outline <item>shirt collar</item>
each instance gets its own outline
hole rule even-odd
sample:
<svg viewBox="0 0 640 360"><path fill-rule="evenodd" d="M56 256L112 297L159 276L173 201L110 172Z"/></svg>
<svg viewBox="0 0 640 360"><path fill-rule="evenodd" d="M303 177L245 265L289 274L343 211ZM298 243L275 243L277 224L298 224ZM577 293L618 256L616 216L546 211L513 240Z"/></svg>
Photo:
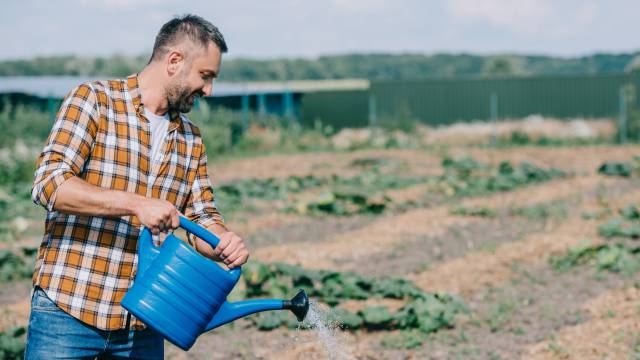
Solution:
<svg viewBox="0 0 640 360"><path fill-rule="evenodd" d="M140 116L144 114L144 106L142 102L138 79L138 72L127 77L127 83L128 89L132 99L135 110L137 115ZM179 112L174 110L169 110L169 116L170 122L168 131L174 130L180 126L182 120Z"/></svg>

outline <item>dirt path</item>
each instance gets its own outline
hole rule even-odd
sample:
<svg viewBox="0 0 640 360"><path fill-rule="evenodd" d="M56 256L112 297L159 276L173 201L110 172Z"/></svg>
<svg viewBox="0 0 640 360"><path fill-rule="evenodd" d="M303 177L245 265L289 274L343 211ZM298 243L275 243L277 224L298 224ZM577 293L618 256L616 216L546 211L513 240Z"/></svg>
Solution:
<svg viewBox="0 0 640 360"><path fill-rule="evenodd" d="M555 166L572 171L593 172L605 160L629 161L633 155L640 155L640 145L616 146L602 145L602 146L556 147L524 147L495 149L476 147L453 147L447 150L399 149L377 150L364 150L349 152L324 152L300 154L278 154L259 157L217 161L210 164L210 173L216 184L242 178L258 178L300 176L312 174L318 176L339 173L344 175L355 174L358 169L350 165L355 159L376 158L407 165L405 170L415 174L440 174L442 156L446 154L453 157L473 156L477 161L496 163L505 160L517 162L532 161L541 166Z"/></svg>
<svg viewBox="0 0 640 360"><path fill-rule="evenodd" d="M630 350L639 344L638 305L640 298L637 289L619 290L629 282L616 274L596 274L595 270L582 268L560 275L553 272L546 262L550 254L561 252L587 238L595 238L596 221L579 218L583 210L597 209L604 205L619 207L640 199L638 184L595 175L595 169L605 160L630 160L633 155L640 154L640 146L597 146L562 148L523 147L513 149L451 148L446 152L452 156L474 156L478 161L496 163L502 160L532 161L541 166L554 166L576 172L577 176L516 190L429 208L421 208L375 217L329 218L311 218L274 212L231 223L233 230L252 238L253 259L296 263L311 268L330 268L340 270L356 270L375 275L375 270L362 264L393 270L398 276L420 269L419 257L430 261L427 267L411 277L426 289L462 293L476 315L453 328L430 336L422 348L414 350L394 350L383 348L379 341L392 332L340 333L338 337L348 353L360 359L447 359L451 358L474 359L516 358L524 352L531 358L587 359L592 358L627 359ZM367 150L348 153L316 153L272 156L211 163L211 175L217 183L243 178L287 177L293 175L355 175L363 170L352 164L355 159L372 158L384 159L386 168L413 174L433 175L441 172L441 152L422 150ZM169 359L326 359L323 347L312 332L281 329L261 333L244 319L203 335L189 354L167 345ZM588 194L565 222L548 225L532 221L525 223L513 218L487 219L450 215L451 205L497 209L528 206ZM27 322L28 306L27 295L14 296L21 288L11 289L4 283L0 306L0 330ZM394 202L407 202L424 195L426 186L417 185L391 192ZM414 249L435 250L438 241L455 242L428 256ZM354 310L377 301L353 302L341 305ZM415 257L407 267L401 267L402 257L412 252ZM493 241L491 249L479 248L489 236ZM388 251L395 251L397 258L389 261ZM474 243L474 237L484 239ZM593 299L605 291L611 292Z"/></svg>
<svg viewBox="0 0 640 360"><path fill-rule="evenodd" d="M512 280L497 287L489 287L475 293L465 301L472 311L470 318L460 317L454 329L440 331L429 336L421 348L413 351L384 349L380 344L380 338L373 337L369 340L369 349L385 354L384 358L396 359L411 353L417 359L463 359L467 360L520 359L531 345L547 339L553 334L561 329L579 324L588 319L589 315L581 309L580 305L591 300L600 294L623 288L634 280L617 273L598 273L597 269L587 266L578 267L562 273L556 273L547 263L531 266L518 264L517 271Z"/></svg>
<svg viewBox="0 0 640 360"><path fill-rule="evenodd" d="M350 152L328 152L297 154L282 154L218 162L210 164L210 174L217 184L243 178L268 178L272 177L281 178L292 176L302 176L309 175L320 176L334 174L339 174L344 176L355 175L363 169L351 165L354 160L371 158L387 161L382 165L392 167L399 165L415 174L438 174L441 170L440 166L441 160L439 154L418 149L391 149L387 150L365 150Z"/></svg>
<svg viewBox="0 0 640 360"><path fill-rule="evenodd" d="M531 264L542 261L546 261L549 255L560 253L580 244L587 238L597 242L597 222L583 219L580 211L575 211L569 219L552 231L535 234L520 241L502 245L492 252L482 251L471 252L461 258L440 264L425 272L409 277L425 290L463 294L467 294L484 287L497 285L506 281L514 274L512 264L516 262ZM634 201L640 201L640 189L632 192L624 193L608 199L609 206L620 207ZM597 198L591 198L581 206L582 210L598 209L600 205Z"/></svg>
<svg viewBox="0 0 640 360"><path fill-rule="evenodd" d="M350 264L357 264L376 254L388 253L393 245L408 238L425 237L438 237L443 235L452 227L462 227L487 220L476 218L455 216L449 213L450 205L437 206L439 207L413 209L401 214L381 217L368 226L337 235L325 242L292 244L268 246L257 249L254 258L264 261L282 261L313 268L349 269ZM585 176L565 179L524 188L508 193L498 193L485 197L462 200L460 204L464 206L485 206L494 209L513 205L526 206L563 197L592 191L601 184L609 186L617 181L596 176Z"/></svg>
<svg viewBox="0 0 640 360"><path fill-rule="evenodd" d="M577 304L588 304L599 294L623 288L633 280L614 273L598 274L595 268L579 267L564 273L557 274L546 263L533 267L521 266L513 280L497 288L486 288L466 301L472 310L472 316L460 318L454 329L440 331L427 337L422 347L410 350L395 350L384 347L380 342L386 337L398 331L364 332L335 332L336 338L343 353L359 359L516 359L530 351L531 345L547 339L551 335L564 328L590 322L590 314ZM241 320L228 327L221 328L202 336L188 354L190 359L224 359L231 358L254 359L328 359L325 348L313 332L279 329L269 332L262 332L250 326L247 321ZM341 305L355 311L365 305L380 304L393 308L398 306L397 301L371 299L364 302L352 301ZM168 359L185 359L175 347L168 346ZM216 349L228 349L222 352Z"/></svg>
<svg viewBox="0 0 640 360"><path fill-rule="evenodd" d="M262 247L278 245L287 246L294 244L322 243L331 238L337 233L343 233L353 231L369 224L376 220L375 216L361 215L346 217L335 217L321 218L294 216L293 221L280 222L277 225L271 224L264 226L255 226L251 232L237 232L246 236L245 238L251 249L258 249Z"/></svg>
<svg viewBox="0 0 640 360"><path fill-rule="evenodd" d="M2 332L17 326L23 326L28 323L30 306L30 301L27 295L27 299L20 300L14 303L0 305L0 332Z"/></svg>
<svg viewBox="0 0 640 360"><path fill-rule="evenodd" d="M615 146L605 145L599 145L597 146L559 147L535 147L537 146L498 149L484 148L472 148L457 147L452 149L449 153L453 157L464 156L473 156L477 161L496 163L507 160L518 163L522 161L531 161L540 166L552 166L561 168L567 171L573 171L581 173L592 173L605 161L630 161L634 155L640 155L640 145Z"/></svg>
<svg viewBox="0 0 640 360"><path fill-rule="evenodd" d="M640 290L636 286L625 289L608 292L588 302L581 307L591 318L587 321L577 325L564 328L552 335L553 339L543 341L530 347L526 351L525 359L636 359L640 353Z"/></svg>

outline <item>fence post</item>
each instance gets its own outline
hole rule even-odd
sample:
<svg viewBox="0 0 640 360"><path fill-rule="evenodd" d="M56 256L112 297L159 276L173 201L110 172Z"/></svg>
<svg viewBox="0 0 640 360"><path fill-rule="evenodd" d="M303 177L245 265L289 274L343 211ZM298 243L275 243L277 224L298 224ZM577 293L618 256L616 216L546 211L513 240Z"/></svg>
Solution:
<svg viewBox="0 0 640 360"><path fill-rule="evenodd" d="M618 141L622 144L627 143L627 111L625 91L624 87L619 88L619 107L618 130Z"/></svg>
<svg viewBox="0 0 640 360"><path fill-rule="evenodd" d="M295 122L294 101L292 92L288 89L287 88L285 92L283 95L283 109L284 117L287 118L290 124L294 122Z"/></svg>
<svg viewBox="0 0 640 360"><path fill-rule="evenodd" d="M244 93L241 98L242 117L243 129L245 132L248 128L249 123L248 125L249 119L248 121L249 111L249 95L246 93Z"/></svg>
<svg viewBox="0 0 640 360"><path fill-rule="evenodd" d="M498 95L493 91L490 96L490 114L491 122L493 129L491 137L491 146L496 146L497 140L497 131L498 109Z"/></svg>
<svg viewBox="0 0 640 360"><path fill-rule="evenodd" d="M377 108L375 95L371 94L370 93L368 100L368 115L369 127L376 127L377 125Z"/></svg>
<svg viewBox="0 0 640 360"><path fill-rule="evenodd" d="M260 93L256 96L258 96L257 101L258 99L258 112L261 119L266 115L266 96L264 93Z"/></svg>

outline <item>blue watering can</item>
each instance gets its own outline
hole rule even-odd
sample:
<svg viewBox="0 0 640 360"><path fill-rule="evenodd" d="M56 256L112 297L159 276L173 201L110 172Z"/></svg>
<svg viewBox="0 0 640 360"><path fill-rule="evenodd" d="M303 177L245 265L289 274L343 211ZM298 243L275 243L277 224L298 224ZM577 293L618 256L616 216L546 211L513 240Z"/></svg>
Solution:
<svg viewBox="0 0 640 360"><path fill-rule="evenodd" d="M244 316L262 311L287 309L292 311L299 321L303 320L307 313L309 306L308 297L302 289L291 300L269 299L260 299L232 302L227 302L226 298L236 284L241 274L240 268L225 270L211 260L203 256L174 235L170 233L159 248L154 245L151 232L144 227L138 243L138 269L134 284L126 293L121 303L123 307L147 325L159 332L169 341L184 350L188 350L200 334ZM183 217L180 217L180 227L209 243L213 247L218 245L220 239L207 230Z"/></svg>

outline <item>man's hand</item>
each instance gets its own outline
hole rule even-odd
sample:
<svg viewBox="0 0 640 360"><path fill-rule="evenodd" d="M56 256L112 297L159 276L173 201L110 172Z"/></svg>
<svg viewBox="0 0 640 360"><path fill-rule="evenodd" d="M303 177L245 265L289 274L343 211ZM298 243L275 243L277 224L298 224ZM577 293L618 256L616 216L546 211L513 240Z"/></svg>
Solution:
<svg viewBox="0 0 640 360"><path fill-rule="evenodd" d="M207 243L203 240L196 238L196 248L201 254L216 261L222 261L230 270L247 262L249 256L249 252L245 245L244 240L233 232L227 231L218 235L220 241L217 247L214 249Z"/></svg>
<svg viewBox="0 0 640 360"><path fill-rule="evenodd" d="M135 209L135 214L143 225L148 228L149 228L153 235L157 235L162 232L167 232L168 230L177 228L180 224L178 211L171 203L165 200L150 198L147 198L140 200Z"/></svg>

